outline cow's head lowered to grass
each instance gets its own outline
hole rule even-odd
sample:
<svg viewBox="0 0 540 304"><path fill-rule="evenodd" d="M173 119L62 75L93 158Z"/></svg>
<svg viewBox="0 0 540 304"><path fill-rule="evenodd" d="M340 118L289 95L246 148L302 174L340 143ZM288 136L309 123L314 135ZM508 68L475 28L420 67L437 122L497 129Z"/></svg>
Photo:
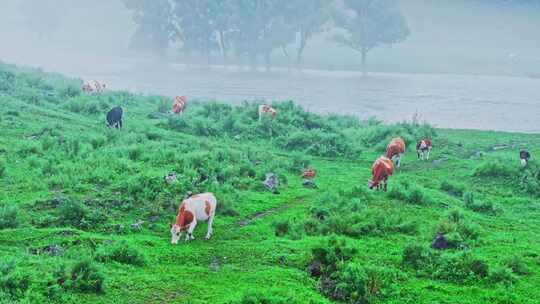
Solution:
<svg viewBox="0 0 540 304"><path fill-rule="evenodd" d="M187 210L186 211L185 204L183 204L180 209L176 219L176 222L172 225L171 230L171 243L173 244L177 244L183 232L187 230L189 226L193 221L194 217L192 212Z"/></svg>
<svg viewBox="0 0 540 304"><path fill-rule="evenodd" d="M393 174L393 164L391 160L384 156L380 156L374 163L372 167L372 179L368 183L368 187L371 189L375 188L380 189L382 183L385 191L387 190L387 183L388 177Z"/></svg>
<svg viewBox="0 0 540 304"><path fill-rule="evenodd" d="M181 203L177 217L171 228L171 244L177 244L183 232L186 231L186 241L193 240L194 238L193 233L198 221L208 221L208 227L206 239L210 238L212 234L212 224L215 213L217 202L215 196L211 193L203 193L190 196Z"/></svg>

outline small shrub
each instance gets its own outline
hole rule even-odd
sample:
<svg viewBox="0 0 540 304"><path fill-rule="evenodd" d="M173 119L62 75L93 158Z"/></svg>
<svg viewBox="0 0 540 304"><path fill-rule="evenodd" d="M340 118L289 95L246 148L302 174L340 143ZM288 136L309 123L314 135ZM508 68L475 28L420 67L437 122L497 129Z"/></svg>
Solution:
<svg viewBox="0 0 540 304"><path fill-rule="evenodd" d="M248 293L243 296L240 301L235 301L229 303L231 304L299 304L300 302L291 297L277 295L273 293L269 295L258 292L253 293Z"/></svg>
<svg viewBox="0 0 540 304"><path fill-rule="evenodd" d="M233 216L238 216L239 214L235 209L230 201L226 200L220 200L218 205L216 209L216 213L219 215L230 216L235 217Z"/></svg>
<svg viewBox="0 0 540 304"><path fill-rule="evenodd" d="M128 151L128 155L129 159L133 161L139 161L142 155L142 151L140 148L136 147L137 148L133 148Z"/></svg>
<svg viewBox="0 0 540 304"><path fill-rule="evenodd" d="M0 207L0 229L13 228L14 228L18 227L19 223L18 218L18 209L16 205L14 204L1 204Z"/></svg>
<svg viewBox="0 0 540 304"><path fill-rule="evenodd" d="M508 286L512 285L516 280L515 276L513 275L512 270L506 267L498 267L490 273L488 278L489 282L493 283L494 284L500 284Z"/></svg>
<svg viewBox="0 0 540 304"><path fill-rule="evenodd" d="M84 109L84 105L82 101L78 100L71 100L68 105L69 112L70 111L74 113L82 113Z"/></svg>
<svg viewBox="0 0 540 304"><path fill-rule="evenodd" d="M162 137L159 133L147 132L146 134L146 138L149 140L154 141L158 141L162 139Z"/></svg>
<svg viewBox="0 0 540 304"><path fill-rule="evenodd" d="M71 98L79 96L82 93L81 88L74 85L67 85L59 91L61 97L64 98Z"/></svg>
<svg viewBox="0 0 540 304"><path fill-rule="evenodd" d="M404 188L403 187L395 186L396 187L391 187L388 193L388 196L391 198L402 201L406 201L408 196L408 194Z"/></svg>
<svg viewBox="0 0 540 304"><path fill-rule="evenodd" d="M395 187L392 187L388 193L388 196L391 198L407 202L407 203L420 205L427 204L431 203L431 198L426 194L424 189L420 187L414 185L410 187L403 183L401 183Z"/></svg>
<svg viewBox="0 0 540 304"><path fill-rule="evenodd" d="M457 208L453 208L455 209L449 210L447 218L453 223L459 223L463 221L465 217L462 210Z"/></svg>
<svg viewBox="0 0 540 304"><path fill-rule="evenodd" d="M90 142L91 145L94 150L96 150L101 147L105 145L106 141L106 139L107 138L99 136L101 137L96 137L91 139Z"/></svg>
<svg viewBox="0 0 540 304"><path fill-rule="evenodd" d="M86 104L85 109L84 111L89 114L96 114L100 113L100 105L99 103L94 101L95 102L90 102Z"/></svg>
<svg viewBox="0 0 540 304"><path fill-rule="evenodd" d="M350 246L345 238L332 237L327 241L322 243L311 250L313 258L311 263L321 265L321 274L325 276L329 276L340 268L344 262L351 260L357 253L357 248Z"/></svg>
<svg viewBox="0 0 540 304"><path fill-rule="evenodd" d="M291 227L290 228L290 223L288 219L283 219L274 223L275 233L276 236L281 237L285 236L289 231Z"/></svg>
<svg viewBox="0 0 540 304"><path fill-rule="evenodd" d="M423 204L427 202L428 200L426 195L422 189L418 187L414 187L410 189L407 197L407 201L410 203L415 204Z"/></svg>
<svg viewBox="0 0 540 304"><path fill-rule="evenodd" d="M518 173L516 169L506 164L504 164L499 161L492 161L490 162L485 162L477 167L474 172L474 176L481 177L502 178L514 176Z"/></svg>
<svg viewBox="0 0 540 304"><path fill-rule="evenodd" d="M31 282L28 274L18 269L18 265L15 261L11 260L2 259L0 262L0 295L3 293L7 295L9 301L9 298L16 300L23 297L29 287Z"/></svg>
<svg viewBox="0 0 540 304"><path fill-rule="evenodd" d="M81 148L80 141L77 139L70 141L67 147L68 147L69 153L73 156L78 156L80 152Z"/></svg>
<svg viewBox="0 0 540 304"><path fill-rule="evenodd" d="M417 270L420 269L430 262L430 257L429 250L421 245L415 244L409 244L403 250L401 262L403 266L410 267Z"/></svg>
<svg viewBox="0 0 540 304"><path fill-rule="evenodd" d="M512 257L506 260L504 264L504 266L511 270L514 274L521 275L526 275L530 273L530 269L522 258L518 256L512 256Z"/></svg>
<svg viewBox="0 0 540 304"><path fill-rule="evenodd" d="M479 278L483 278L487 276L489 272L488 264L485 261L475 257L471 254L467 252L456 254L443 256L441 260L438 263L437 268L433 275L435 278L457 283L463 283L470 280L475 281Z"/></svg>
<svg viewBox="0 0 540 304"><path fill-rule="evenodd" d="M86 227L86 223L85 219L87 218L89 213L89 209L83 204L79 202L70 200L66 200L62 202L59 208L59 220L60 224L69 225L76 227L82 228Z"/></svg>
<svg viewBox="0 0 540 304"><path fill-rule="evenodd" d="M160 113L167 113L171 110L172 104L168 100L159 98L157 105L157 111Z"/></svg>
<svg viewBox="0 0 540 304"><path fill-rule="evenodd" d="M75 264L70 271L69 278L66 283L66 287L76 291L87 293L101 293L103 290L104 277L95 265L91 261L87 260L83 260Z"/></svg>
<svg viewBox="0 0 540 304"><path fill-rule="evenodd" d="M496 212L496 208L493 203L490 202L476 201L473 194L470 192L466 192L463 197L465 207L473 211L483 213L492 213Z"/></svg>
<svg viewBox="0 0 540 304"><path fill-rule="evenodd" d="M115 261L124 264L128 264L132 265L141 266L145 264L145 258L136 248L131 246L125 242L118 242L113 245L109 246L103 246L99 248L96 254L96 259L101 262L106 262Z"/></svg>
<svg viewBox="0 0 540 304"><path fill-rule="evenodd" d="M301 172L304 170L308 169L311 163L311 158L304 154L300 153L296 153L292 155L291 166L290 164L290 169L295 172Z"/></svg>
<svg viewBox="0 0 540 304"><path fill-rule="evenodd" d="M1 160L0 161L0 178L2 178L6 175L7 167L5 161Z"/></svg>
<svg viewBox="0 0 540 304"><path fill-rule="evenodd" d="M353 304L358 303L369 303L369 296L367 288L368 278L364 268L354 263L348 263L339 274L339 278L336 287L336 291L331 298L333 298Z"/></svg>
<svg viewBox="0 0 540 304"><path fill-rule="evenodd" d="M460 197L462 197L464 193L465 187L462 185L456 184L445 180L441 184L440 189L445 192L453 196Z"/></svg>

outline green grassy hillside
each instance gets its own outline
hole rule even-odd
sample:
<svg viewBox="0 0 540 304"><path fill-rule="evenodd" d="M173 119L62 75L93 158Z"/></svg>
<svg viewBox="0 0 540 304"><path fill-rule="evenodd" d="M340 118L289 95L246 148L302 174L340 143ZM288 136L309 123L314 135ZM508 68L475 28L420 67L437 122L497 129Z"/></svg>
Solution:
<svg viewBox="0 0 540 304"><path fill-rule="evenodd" d="M363 122L351 117L314 115L287 101L273 104L279 113L275 120L257 121L257 105L247 103L239 107L216 102L190 104L185 115L173 118L168 113L170 101L160 96L141 96L123 92L109 92L95 97L82 94L78 80L0 64L0 303L407 303L536 303L540 296L540 169L534 159L527 169L519 168L518 149L526 146L534 156L540 155L540 135L437 129L411 122L387 126L374 120ZM187 191L215 193L219 200L213 238L205 242L206 224L198 225L193 242L171 246L169 229L183 197ZM388 193L367 190L371 164L393 136L403 136L409 147L401 168L390 179ZM417 161L413 146L417 138L432 136L435 148L430 161ZM105 113L116 104L124 108L125 119L122 131L105 127ZM261 184L267 172L278 174L281 184L278 194L269 193ZM306 168L317 169L316 189L304 188L299 173ZM437 232L444 233L451 248L440 251L429 248ZM170 172L177 172L178 181L169 185L162 178Z"/></svg>

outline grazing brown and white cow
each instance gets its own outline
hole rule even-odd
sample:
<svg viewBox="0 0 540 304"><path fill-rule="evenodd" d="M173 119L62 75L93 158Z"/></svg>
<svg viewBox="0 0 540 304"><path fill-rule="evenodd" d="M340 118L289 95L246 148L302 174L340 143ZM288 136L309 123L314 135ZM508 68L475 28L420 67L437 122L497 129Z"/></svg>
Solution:
<svg viewBox="0 0 540 304"><path fill-rule="evenodd" d="M172 111L175 114L182 114L186 108L187 106L187 97L185 96L176 96L173 102Z"/></svg>
<svg viewBox="0 0 540 304"><path fill-rule="evenodd" d="M92 81L88 81L83 84L82 87L83 92L88 93L102 93L106 88L106 84L104 83L100 83L99 81L93 80Z"/></svg>
<svg viewBox="0 0 540 304"><path fill-rule="evenodd" d="M312 179L316 177L316 171L313 169L309 169L307 170L302 173L302 177L306 179Z"/></svg>
<svg viewBox="0 0 540 304"><path fill-rule="evenodd" d="M368 182L368 186L371 190L376 186L378 191L381 187L381 183L385 184L384 185L384 191L387 191L387 185L388 179L393 173L393 168L394 168L392 160L385 156L381 156L376 160L372 166L372 179Z"/></svg>
<svg viewBox="0 0 540 304"><path fill-rule="evenodd" d="M94 91L93 86L88 82L84 82L86 83L83 83L82 87L82 91L86 93L92 93Z"/></svg>
<svg viewBox="0 0 540 304"><path fill-rule="evenodd" d="M264 115L269 114L273 117L271 118L275 118L277 114L277 111L273 108L267 105L263 104L264 105L259 105L258 112L260 122L263 116Z"/></svg>
<svg viewBox="0 0 540 304"><path fill-rule="evenodd" d="M424 160L424 158L429 161L429 156L432 149L432 141L429 139L425 138L417 142L416 148L418 157L418 159Z"/></svg>
<svg viewBox="0 0 540 304"><path fill-rule="evenodd" d="M172 244L177 244L183 231L187 231L186 241L193 240L193 232L199 220L200 221L208 221L208 225L206 239L210 239L213 232L212 226L215 215L217 203L216 197L211 193L200 193L202 194L193 195L184 200L180 205L178 214L175 222L172 226L170 231L172 236L171 241Z"/></svg>
<svg viewBox="0 0 540 304"><path fill-rule="evenodd" d="M531 156L528 150L523 149L521 150L520 151L520 160L522 167L526 167L528 163Z"/></svg>
<svg viewBox="0 0 540 304"><path fill-rule="evenodd" d="M399 138L393 138L389 144L388 145L386 151L385 156L393 161L395 160L398 168L400 167L402 154L404 154L406 148L405 143L403 139L398 137Z"/></svg>

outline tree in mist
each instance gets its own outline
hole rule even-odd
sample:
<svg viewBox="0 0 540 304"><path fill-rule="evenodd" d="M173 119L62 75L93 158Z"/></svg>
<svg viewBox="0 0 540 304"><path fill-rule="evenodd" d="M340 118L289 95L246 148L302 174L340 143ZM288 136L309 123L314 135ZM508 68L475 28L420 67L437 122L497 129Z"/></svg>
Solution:
<svg viewBox="0 0 540 304"><path fill-rule="evenodd" d="M255 68L258 56L263 56L267 70L269 70L271 62L271 53L275 50L294 41L295 34L294 29L290 24L286 22L286 15L283 6L283 2L276 0L272 1L262 0L235 0L235 16L234 21L235 29L231 34L231 39L235 52L238 57L246 56L250 61L251 66Z"/></svg>
<svg viewBox="0 0 540 304"><path fill-rule="evenodd" d="M299 69L301 65L302 56L310 38L314 35L319 33L323 30L323 26L328 23L330 16L329 7L333 2L326 0L291 0L286 2L284 6L287 13L287 22L291 24L298 37L297 37L296 64Z"/></svg>
<svg viewBox="0 0 540 304"><path fill-rule="evenodd" d="M346 34L334 37L335 41L351 48L361 53L362 59L362 70L366 74L366 62L368 52L374 48L382 44L393 44L401 42L409 36L410 32L405 19L399 9L395 0L343 0L347 10L341 14L336 15L335 21L337 26L346 30ZM347 13L352 12L352 14Z"/></svg>
<svg viewBox="0 0 540 304"><path fill-rule="evenodd" d="M170 45L175 29L172 17L172 8L171 3L167 0L154 0L150 1L144 0L124 0L125 7L132 11L133 20L137 25L136 31L131 38L130 47L135 50L157 55L162 59L165 55L165 51Z"/></svg>
<svg viewBox="0 0 540 304"><path fill-rule="evenodd" d="M190 52L198 52L205 55L209 63L211 52L217 50L219 46L217 42L216 33L216 18L219 14L219 1L211 0L176 0L174 7L174 16L178 34L177 38L181 42L183 51Z"/></svg>

